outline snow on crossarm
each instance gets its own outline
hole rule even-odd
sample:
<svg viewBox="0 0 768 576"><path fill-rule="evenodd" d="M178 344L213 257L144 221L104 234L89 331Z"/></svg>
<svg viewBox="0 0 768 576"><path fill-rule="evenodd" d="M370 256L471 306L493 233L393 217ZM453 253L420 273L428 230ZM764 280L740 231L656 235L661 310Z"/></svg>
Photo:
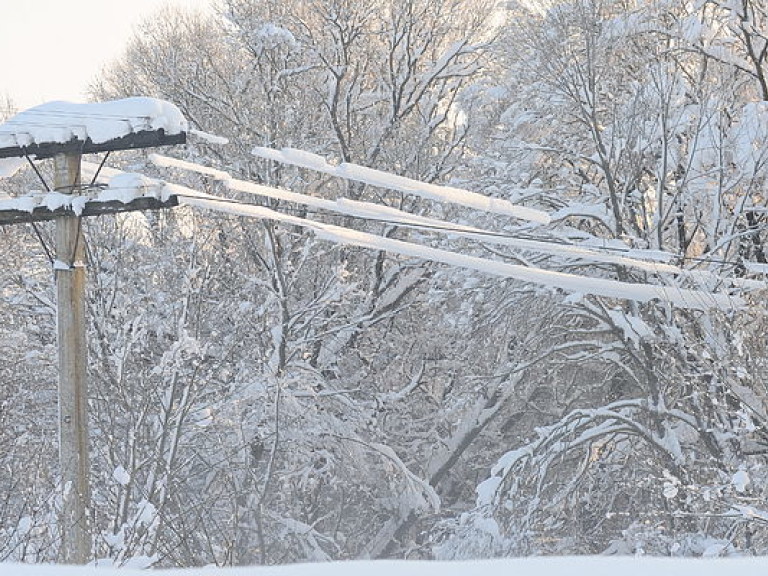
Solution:
<svg viewBox="0 0 768 576"><path fill-rule="evenodd" d="M98 103L81 104L57 101L43 104L26 110L12 117L0 126L0 158L16 158L26 156L43 159L61 153L89 153L183 143L188 129L188 123L179 109L172 103L154 98L134 97L125 99ZM12 166L20 167L21 163L17 162L13 164L6 163L2 173L7 176L13 172Z"/></svg>
<svg viewBox="0 0 768 576"><path fill-rule="evenodd" d="M17 197L0 199L0 213L6 222L16 221L21 222L28 221L27 216L35 216L34 221L49 220L58 215L93 216L101 213L129 211L140 202L143 209L153 209L165 207L176 204L168 204L172 195L165 185L139 174L125 174L113 179L109 187L88 189L81 194L65 194L55 191L44 193L32 193Z"/></svg>

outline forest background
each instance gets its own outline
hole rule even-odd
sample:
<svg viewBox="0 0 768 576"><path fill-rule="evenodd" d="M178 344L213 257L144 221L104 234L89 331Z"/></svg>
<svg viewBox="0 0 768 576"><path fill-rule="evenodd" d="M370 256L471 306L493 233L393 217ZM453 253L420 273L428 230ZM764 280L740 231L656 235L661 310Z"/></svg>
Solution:
<svg viewBox="0 0 768 576"><path fill-rule="evenodd" d="M274 209L387 236L527 266L733 297L694 308L576 294L323 241L296 227L181 209L160 213L88 220L90 381L96 557L164 566L229 565L363 558L470 558L536 554L643 553L664 555L765 554L768 550L768 404L764 275L768 270L765 188L768 165L768 8L756 0L604 0L495 2L490 0L219 0L215 15L168 9L139 28L125 53L92 88L94 100L151 95L176 103L195 127L227 137L229 145L196 140L173 153L182 159L221 168L242 179L334 199L365 200L515 238L590 248L605 257L587 259L567 250L533 251L324 213L286 202L265 202ZM0 412L0 561L53 562L58 555L55 307L46 252L29 228L2 229ZM261 160L250 153L254 146L290 147L435 183L450 184L549 212L551 224L535 224L447 205ZM122 156L122 167L237 200L255 201L211 179L157 168L141 153ZM1 183L12 196L38 186L31 172Z"/></svg>

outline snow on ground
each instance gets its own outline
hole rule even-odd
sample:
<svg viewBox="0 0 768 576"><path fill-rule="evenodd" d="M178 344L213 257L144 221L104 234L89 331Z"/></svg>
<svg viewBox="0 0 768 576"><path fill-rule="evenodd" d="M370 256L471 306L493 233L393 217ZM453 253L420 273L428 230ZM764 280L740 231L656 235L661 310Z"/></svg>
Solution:
<svg viewBox="0 0 768 576"><path fill-rule="evenodd" d="M763 576L768 573L768 558L733 558L699 559L634 557L582 557L537 557L459 562L397 561L373 561L339 562L261 567L250 567L222 569L213 567L205 568L150 571L159 576L358 576L362 573L366 576L615 576L724 576L728 575L747 576ZM0 564L0 576L107 576L111 574L123 576L147 574L146 571L126 569L19 564Z"/></svg>

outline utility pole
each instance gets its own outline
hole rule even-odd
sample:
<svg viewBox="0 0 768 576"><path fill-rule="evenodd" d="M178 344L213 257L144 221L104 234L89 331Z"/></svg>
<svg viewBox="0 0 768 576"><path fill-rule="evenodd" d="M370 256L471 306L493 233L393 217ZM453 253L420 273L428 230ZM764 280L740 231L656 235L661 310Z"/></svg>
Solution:
<svg viewBox="0 0 768 576"><path fill-rule="evenodd" d="M54 272L57 292L57 328L59 352L59 415L60 437L59 448L62 494L61 559L68 564L84 564L89 561L92 551L89 475L87 375L87 353L85 303L85 241L82 229L82 218L77 216L56 217L56 239ZM72 194L80 190L80 170L81 156L77 154L59 154L54 157L54 189L60 193Z"/></svg>
<svg viewBox="0 0 768 576"><path fill-rule="evenodd" d="M68 564L87 564L92 557L93 548L88 421L86 291L86 247L82 224L82 217L137 211L167 209L178 205L178 197L158 198L138 195L132 201L87 199L74 209L72 203L49 209L46 203L36 204L31 211L9 205L0 207L0 225L55 221L55 256L54 269L57 297L57 311L59 419L59 453L62 495L60 560ZM83 154L106 153L88 189L92 190L102 166L112 152L182 144L186 143L187 122L178 108L168 102L146 98L134 98L110 103L79 105L52 103L23 112L0 125L0 158L25 158L48 192L50 187L33 160L54 159L54 190L63 194L82 194L81 177L81 158ZM56 132L73 135L65 142L50 135ZM94 141L89 134L90 129L101 137ZM59 130L40 130L41 126Z"/></svg>

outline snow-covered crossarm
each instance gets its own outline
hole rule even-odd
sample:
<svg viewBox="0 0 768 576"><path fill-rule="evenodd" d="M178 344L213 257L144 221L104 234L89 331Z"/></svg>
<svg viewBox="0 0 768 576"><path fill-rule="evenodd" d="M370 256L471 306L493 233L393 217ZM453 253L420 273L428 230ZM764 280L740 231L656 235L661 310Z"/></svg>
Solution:
<svg viewBox="0 0 768 576"><path fill-rule="evenodd" d="M61 153L74 154L152 147L186 142L188 123L175 104L152 98L135 97L100 103L78 104L66 102L50 102L25 110L0 125L0 159L27 156L38 158L47 158Z"/></svg>
<svg viewBox="0 0 768 576"><path fill-rule="evenodd" d="M185 197L183 187L173 186L174 193L178 194L180 204L238 215L282 222L286 224L311 229L320 238L344 245L351 245L413 257L479 271L488 274L561 289L571 293L588 294L626 300L645 302L657 299L684 308L703 310L712 309L732 309L746 304L741 298L728 295L646 284L633 284L614 280L588 277L527 267L475 257L383 237L338 226L311 221L277 212L264 207L236 203L189 190L196 197Z"/></svg>
<svg viewBox="0 0 768 576"><path fill-rule="evenodd" d="M148 210L168 208L179 205L177 199L166 186L164 182L147 178L139 174L122 173L114 176L107 188L94 188L82 194L63 194L58 192L32 193L20 197L0 199L0 224L9 224L19 222L32 222L50 220L62 216L89 216L138 210Z"/></svg>
<svg viewBox="0 0 768 576"><path fill-rule="evenodd" d="M331 165L321 156L296 149L286 148L279 150L263 147L256 147L251 152L258 157L316 171L338 177L421 197L426 199L456 204L474 209L508 216L547 225L550 221L549 215L543 211L513 204L507 200L489 197L466 190L448 186L435 185L350 163L343 163L337 166Z"/></svg>

